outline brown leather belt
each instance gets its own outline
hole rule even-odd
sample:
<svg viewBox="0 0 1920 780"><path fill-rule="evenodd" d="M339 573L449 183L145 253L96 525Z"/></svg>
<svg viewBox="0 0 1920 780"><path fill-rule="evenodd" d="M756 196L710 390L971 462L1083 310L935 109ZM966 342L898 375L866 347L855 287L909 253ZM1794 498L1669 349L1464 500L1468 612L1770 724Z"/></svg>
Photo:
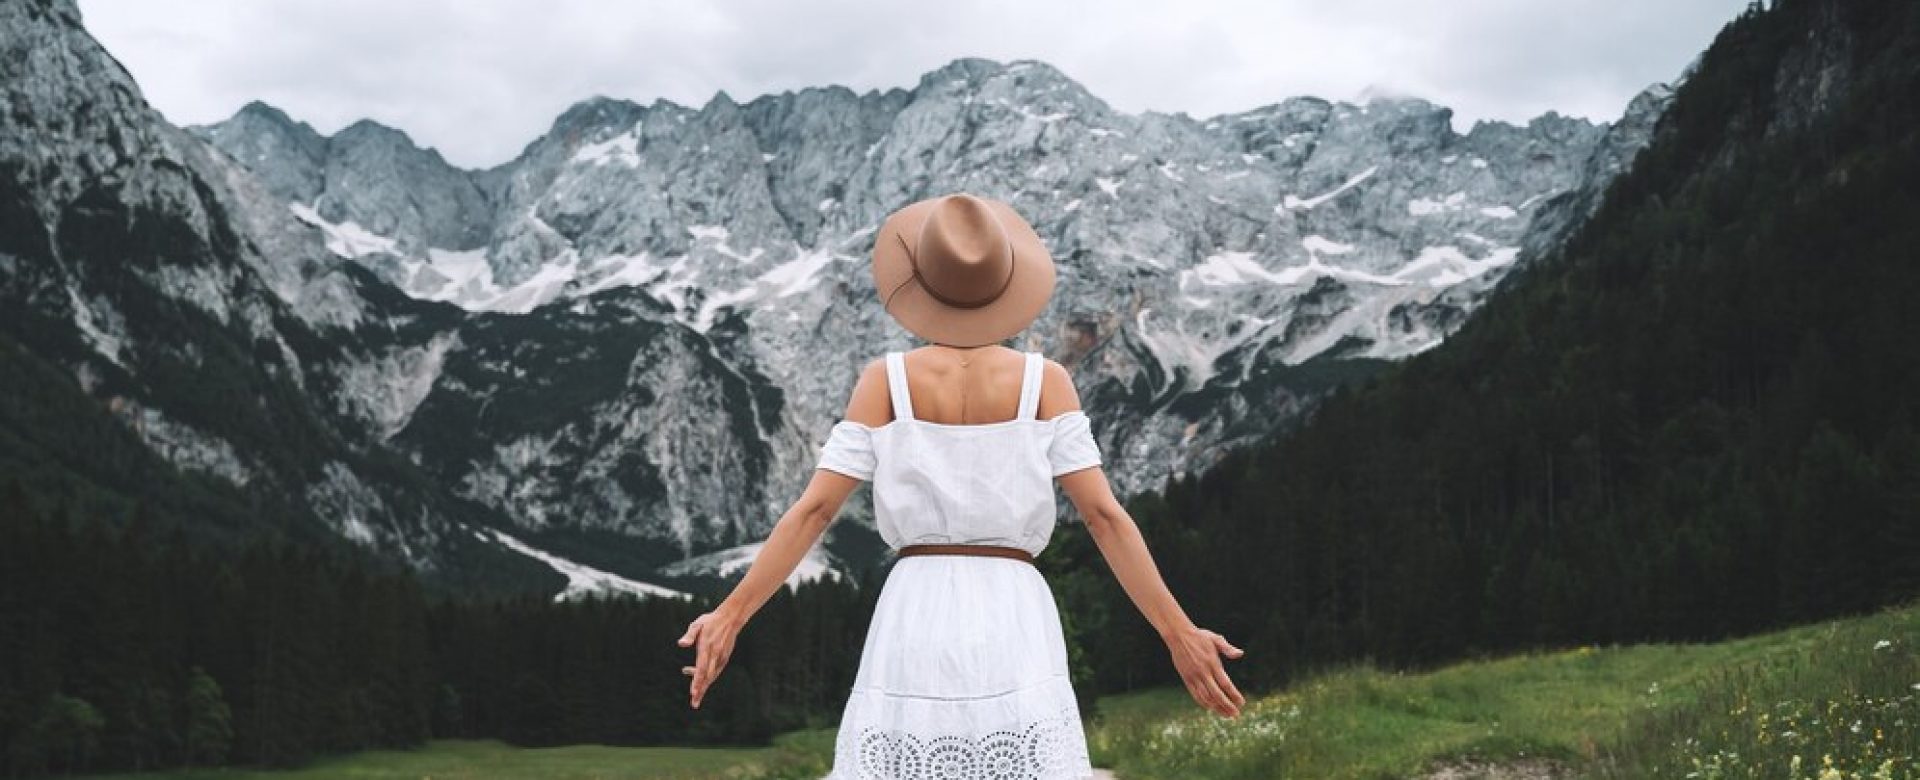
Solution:
<svg viewBox="0 0 1920 780"><path fill-rule="evenodd" d="M939 555L967 555L1012 558L1032 564L1035 557L1026 550L1014 547L963 543L964 544L916 544L902 546L896 553L897 557L934 554Z"/></svg>

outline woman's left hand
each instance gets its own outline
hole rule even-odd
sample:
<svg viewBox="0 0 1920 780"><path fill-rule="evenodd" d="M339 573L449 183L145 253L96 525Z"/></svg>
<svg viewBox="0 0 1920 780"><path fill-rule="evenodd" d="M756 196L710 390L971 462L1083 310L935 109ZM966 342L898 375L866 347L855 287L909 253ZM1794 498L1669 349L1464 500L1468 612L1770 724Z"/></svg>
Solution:
<svg viewBox="0 0 1920 780"><path fill-rule="evenodd" d="M709 687L728 662L743 623L729 614L717 610L701 614L691 622L687 631L677 642L682 647L697 646L695 665L682 667L683 674L691 675L690 694L691 707L697 709Z"/></svg>

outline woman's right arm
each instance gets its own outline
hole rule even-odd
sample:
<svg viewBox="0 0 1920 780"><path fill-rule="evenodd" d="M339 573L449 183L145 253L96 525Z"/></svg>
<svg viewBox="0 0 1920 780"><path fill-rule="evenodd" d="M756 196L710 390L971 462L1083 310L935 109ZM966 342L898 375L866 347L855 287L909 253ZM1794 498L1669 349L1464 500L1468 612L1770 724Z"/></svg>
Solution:
<svg viewBox="0 0 1920 780"><path fill-rule="evenodd" d="M1236 717L1245 700L1224 669L1220 656L1238 659L1245 653L1217 633L1197 626L1188 618L1166 586L1135 522L1113 495L1102 468L1095 466L1060 476L1059 482L1082 516L1090 534L1126 593L1168 646L1172 660L1189 692L1199 704L1225 717Z"/></svg>
<svg viewBox="0 0 1920 780"><path fill-rule="evenodd" d="M1167 588L1134 520L1113 494L1102 467L1094 466L1059 475L1058 483L1080 513L1089 532L1125 592L1167 645L1173 662L1189 692L1200 705L1225 717L1236 717L1246 701L1225 670L1220 655L1238 660L1245 653L1217 633L1194 625ZM1042 384L1042 416L1048 418L1079 407L1077 392L1064 368L1050 361Z"/></svg>

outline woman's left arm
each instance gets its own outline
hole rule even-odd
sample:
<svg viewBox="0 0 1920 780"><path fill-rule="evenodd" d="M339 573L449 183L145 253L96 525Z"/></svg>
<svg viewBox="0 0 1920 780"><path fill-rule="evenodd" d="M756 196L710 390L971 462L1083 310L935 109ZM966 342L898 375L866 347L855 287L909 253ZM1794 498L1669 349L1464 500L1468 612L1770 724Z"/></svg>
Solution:
<svg viewBox="0 0 1920 780"><path fill-rule="evenodd" d="M818 467L799 499L784 513L741 581L719 606L695 619L677 643L682 647L697 646L695 664L681 668L684 674L691 675L690 706L698 708L708 688L727 663L740 630L795 570L808 551L828 527L861 480L832 470ZM883 424L890 413L883 362L874 360L863 369L850 398L845 419L872 425Z"/></svg>
<svg viewBox="0 0 1920 780"><path fill-rule="evenodd" d="M707 690L728 661L740 630L788 578L835 517L849 495L861 481L830 470L818 469L801 497L782 516L741 581L720 605L695 619L677 643L683 647L697 645L695 665L682 668L683 674L691 674L690 704L697 709Z"/></svg>

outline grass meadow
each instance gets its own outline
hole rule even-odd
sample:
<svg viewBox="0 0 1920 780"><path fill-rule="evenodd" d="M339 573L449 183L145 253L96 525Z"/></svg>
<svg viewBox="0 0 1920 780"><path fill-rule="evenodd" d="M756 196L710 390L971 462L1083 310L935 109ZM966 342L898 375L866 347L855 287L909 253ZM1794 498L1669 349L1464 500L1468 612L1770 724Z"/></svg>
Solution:
<svg viewBox="0 0 1920 780"><path fill-rule="evenodd" d="M1810 780L1920 780L1920 604L1855 618L1821 623L1721 643L1584 647L1465 662L1421 673L1390 672L1361 665L1327 672L1282 691L1251 698L1240 719L1228 721L1198 710L1183 689L1164 688L1102 698L1087 730L1094 762L1125 780L1330 780L1439 777L1690 778L1806 778ZM371 752L330 759L294 771L221 770L110 776L127 780L297 780L328 778L471 780L506 778L653 780L712 778L815 780L827 772L835 732L822 729L782 734L771 746L750 748L643 748L588 746L524 749L493 742L439 741L417 750Z"/></svg>

